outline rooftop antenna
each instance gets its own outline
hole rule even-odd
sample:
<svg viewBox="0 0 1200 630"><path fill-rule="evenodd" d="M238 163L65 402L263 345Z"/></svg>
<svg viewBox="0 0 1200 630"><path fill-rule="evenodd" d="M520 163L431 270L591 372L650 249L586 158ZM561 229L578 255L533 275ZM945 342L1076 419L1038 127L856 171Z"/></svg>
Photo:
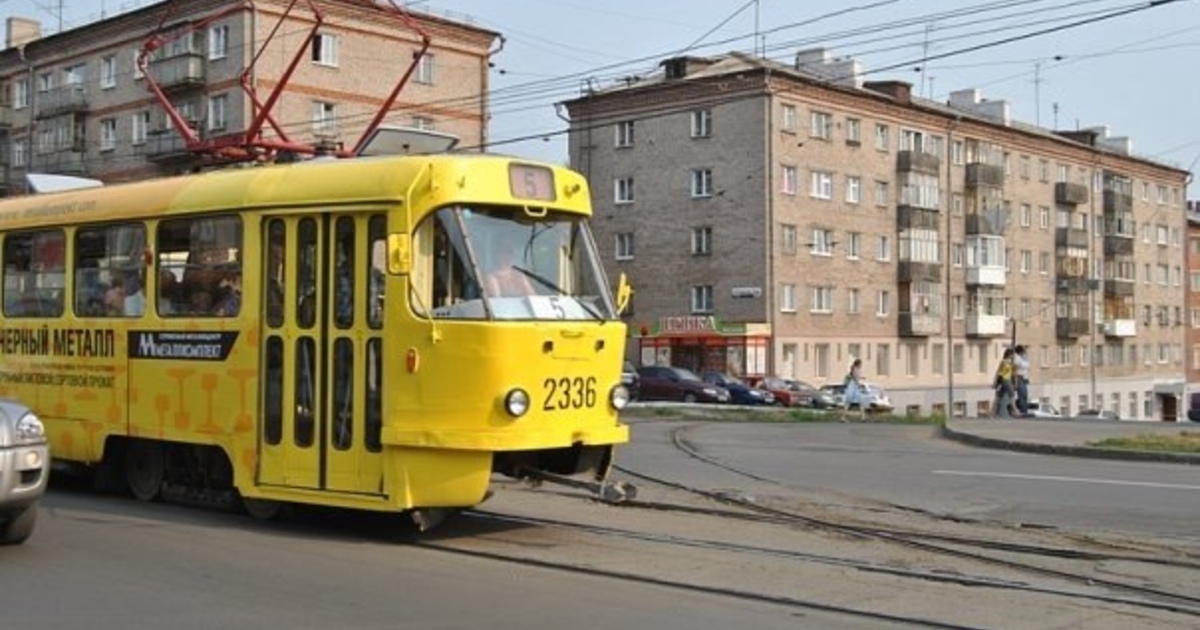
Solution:
<svg viewBox="0 0 1200 630"><path fill-rule="evenodd" d="M925 26L924 33L924 39L922 51L922 59L920 67L921 79L921 95L923 98L927 96L926 91L926 84L925 75L930 45L930 36L935 26L934 22L930 22Z"/></svg>
<svg viewBox="0 0 1200 630"><path fill-rule="evenodd" d="M1040 127L1040 85L1042 81L1040 74L1041 65L1041 61L1035 62L1034 77L1033 81L1035 92L1035 124Z"/></svg>

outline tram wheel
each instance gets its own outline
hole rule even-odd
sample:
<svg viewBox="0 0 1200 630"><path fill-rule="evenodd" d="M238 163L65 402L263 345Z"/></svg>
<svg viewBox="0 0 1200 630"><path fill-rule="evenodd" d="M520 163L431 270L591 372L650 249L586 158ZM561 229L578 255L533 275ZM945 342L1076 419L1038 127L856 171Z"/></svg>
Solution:
<svg viewBox="0 0 1200 630"><path fill-rule="evenodd" d="M130 442L127 446L125 454L125 464L126 481L132 495L139 500L150 502L158 500L161 496L165 475L165 460L162 447L157 443L139 440Z"/></svg>
<svg viewBox="0 0 1200 630"><path fill-rule="evenodd" d="M278 519L282 516L285 506L283 502L272 500L242 498L241 502L246 513L256 520L265 521L269 521Z"/></svg>

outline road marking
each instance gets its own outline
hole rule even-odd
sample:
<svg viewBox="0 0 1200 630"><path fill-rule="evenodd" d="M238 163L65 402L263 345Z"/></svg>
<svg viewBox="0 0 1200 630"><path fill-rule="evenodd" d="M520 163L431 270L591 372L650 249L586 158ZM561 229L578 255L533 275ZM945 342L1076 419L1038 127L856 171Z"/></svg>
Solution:
<svg viewBox="0 0 1200 630"><path fill-rule="evenodd" d="M1087 478L1081 478L1058 476L1005 473L981 472L946 470L934 470L934 474L962 476L991 477L1030 480L1075 482L1108 485L1147 487L1169 489L1200 490L1200 485L1173 484L1169 483L1128 481L1122 480Z"/></svg>

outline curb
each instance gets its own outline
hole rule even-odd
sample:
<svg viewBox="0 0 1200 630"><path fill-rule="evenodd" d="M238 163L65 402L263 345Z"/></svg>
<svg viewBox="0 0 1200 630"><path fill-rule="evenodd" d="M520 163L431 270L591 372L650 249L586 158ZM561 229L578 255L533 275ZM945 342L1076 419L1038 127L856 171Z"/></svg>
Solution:
<svg viewBox="0 0 1200 630"><path fill-rule="evenodd" d="M984 437L978 435L956 431L943 424L940 428L940 435L944 438L977 447L1043 454L1099 459L1168 463L1200 466L1200 454L1141 451L1099 448L1086 446L1046 444Z"/></svg>

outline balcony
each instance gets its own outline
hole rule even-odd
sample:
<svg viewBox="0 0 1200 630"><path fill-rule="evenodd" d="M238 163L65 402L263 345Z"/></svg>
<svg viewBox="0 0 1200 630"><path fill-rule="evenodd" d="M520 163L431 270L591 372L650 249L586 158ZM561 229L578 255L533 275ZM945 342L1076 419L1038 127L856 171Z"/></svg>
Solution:
<svg viewBox="0 0 1200 630"><path fill-rule="evenodd" d="M1105 215L1114 214L1127 214L1132 213L1132 206L1133 200L1131 195L1111 190L1105 190L1103 194L1103 211Z"/></svg>
<svg viewBox="0 0 1200 630"><path fill-rule="evenodd" d="M181 55L153 61L150 66L150 72L165 92L175 92L197 87L203 86L206 82L204 59L203 55L195 53L186 53Z"/></svg>
<svg viewBox="0 0 1200 630"><path fill-rule="evenodd" d="M1112 319L1104 322L1103 327L1104 336L1118 338L1135 337L1137 333L1136 319Z"/></svg>
<svg viewBox="0 0 1200 630"><path fill-rule="evenodd" d="M162 161L186 158L190 155L185 139L174 129L163 129L148 133L144 147L146 159L153 161Z"/></svg>
<svg viewBox="0 0 1200 630"><path fill-rule="evenodd" d="M1056 333L1058 338L1063 339L1077 339L1086 336L1089 332L1089 320L1080 318L1068 318L1060 317L1056 319Z"/></svg>
<svg viewBox="0 0 1200 630"><path fill-rule="evenodd" d="M897 172L916 172L937 175L940 169L940 159L935 155L918 151L907 150L899 152L898 156L897 167Z"/></svg>
<svg viewBox="0 0 1200 630"><path fill-rule="evenodd" d="M7 105L0 105L0 128L8 128L12 126L14 117L13 109Z"/></svg>
<svg viewBox="0 0 1200 630"><path fill-rule="evenodd" d="M967 285L980 286L991 286L1002 287L1006 285L1007 272L1003 266L967 266L965 272L965 281Z"/></svg>
<svg viewBox="0 0 1200 630"><path fill-rule="evenodd" d="M940 213L936 210L907 205L900 205L898 208L897 219L897 228L902 230L909 229L937 230L939 227L939 217Z"/></svg>
<svg viewBox="0 0 1200 630"><path fill-rule="evenodd" d="M971 213L965 216L965 231L966 235L990 235L999 236L1003 235L1003 226L1000 221L993 220L982 214ZM996 217L1002 216L997 212Z"/></svg>
<svg viewBox="0 0 1200 630"><path fill-rule="evenodd" d="M1085 249L1089 247L1089 234L1086 230L1075 228L1066 228L1060 227L1056 228L1055 239L1056 246L1061 247L1078 248Z"/></svg>
<svg viewBox="0 0 1200 630"><path fill-rule="evenodd" d="M87 175L84 158L85 154L82 142L77 142L75 146L68 149L60 150L35 156L31 167L31 171L67 175Z"/></svg>
<svg viewBox="0 0 1200 630"><path fill-rule="evenodd" d="M972 187L989 186L998 188L1003 187L1005 179L1004 167L981 163L972 163L966 165L966 187Z"/></svg>
<svg viewBox="0 0 1200 630"><path fill-rule="evenodd" d="M1117 235L1104 235L1103 242L1104 253L1106 257L1117 256L1132 256L1134 248L1134 238L1131 236Z"/></svg>
<svg viewBox="0 0 1200 630"><path fill-rule="evenodd" d="M89 108L86 89L83 85L75 84L68 84L37 94L37 118L47 118L69 113L86 112Z"/></svg>
<svg viewBox="0 0 1200 630"><path fill-rule="evenodd" d="M1074 183L1060 182L1055 185L1055 200L1057 204L1074 205L1078 205L1087 203L1089 199L1089 191L1086 185Z"/></svg>
<svg viewBox="0 0 1200 630"><path fill-rule="evenodd" d="M993 337L1004 336L1008 330L1008 317L1001 315L983 315L979 314L973 315L969 314L966 318L966 335L970 337Z"/></svg>
<svg viewBox="0 0 1200 630"><path fill-rule="evenodd" d="M1107 297L1132 297L1135 292L1136 281L1128 279L1110 279L1105 280L1104 287L1104 295Z"/></svg>
<svg viewBox="0 0 1200 630"><path fill-rule="evenodd" d="M1056 292L1060 294L1077 295L1086 295L1090 290L1091 283L1087 277L1079 276L1059 276L1055 282Z"/></svg>
<svg viewBox="0 0 1200 630"><path fill-rule="evenodd" d="M899 335L903 337L926 337L940 334L942 330L942 318L938 315L921 313L899 312Z"/></svg>
<svg viewBox="0 0 1200 630"><path fill-rule="evenodd" d="M910 261L901 261L899 264L898 282L939 282L942 280L941 273L941 265L937 263L920 262Z"/></svg>

